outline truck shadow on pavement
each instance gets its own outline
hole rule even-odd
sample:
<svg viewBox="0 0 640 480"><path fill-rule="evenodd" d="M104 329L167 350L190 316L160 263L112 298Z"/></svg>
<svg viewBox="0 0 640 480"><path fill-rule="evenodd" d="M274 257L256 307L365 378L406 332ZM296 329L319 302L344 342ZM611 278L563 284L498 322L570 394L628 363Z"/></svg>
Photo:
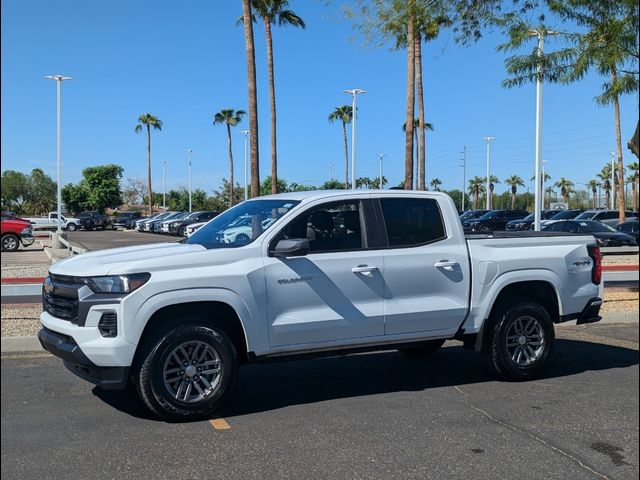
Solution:
<svg viewBox="0 0 640 480"><path fill-rule="evenodd" d="M234 417L279 409L289 406L306 404L338 399L405 391L414 392L434 388L460 386L485 382L502 383L489 374L482 355L455 346L445 347L427 359L412 359L400 353L393 351L295 361L249 365L240 369L234 392L219 414L224 417ZM577 340L557 339L551 361L546 371L540 379L555 379L578 374L588 371L613 369L639 365L639 350ZM107 391L96 387L92 391L97 397L118 410L139 418L159 420L146 410L131 388L125 391Z"/></svg>

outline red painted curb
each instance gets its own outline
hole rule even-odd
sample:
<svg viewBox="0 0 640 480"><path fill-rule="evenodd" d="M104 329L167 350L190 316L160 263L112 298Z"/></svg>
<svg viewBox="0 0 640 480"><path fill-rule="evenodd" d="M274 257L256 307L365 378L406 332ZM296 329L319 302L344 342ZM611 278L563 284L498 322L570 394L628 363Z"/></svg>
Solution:
<svg viewBox="0 0 640 480"><path fill-rule="evenodd" d="M602 271L638 271L639 269L639 265L635 264L637 265L603 265L602 269L604 270Z"/></svg>
<svg viewBox="0 0 640 480"><path fill-rule="evenodd" d="M2 278L1 281L2 284L38 284L43 283L45 277L24 277L22 278Z"/></svg>

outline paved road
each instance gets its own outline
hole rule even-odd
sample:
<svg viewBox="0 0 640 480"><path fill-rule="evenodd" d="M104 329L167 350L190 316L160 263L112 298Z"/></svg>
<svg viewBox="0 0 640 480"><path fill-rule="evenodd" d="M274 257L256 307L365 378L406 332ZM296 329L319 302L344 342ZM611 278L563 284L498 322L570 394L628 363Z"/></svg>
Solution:
<svg viewBox="0 0 640 480"><path fill-rule="evenodd" d="M19 250L13 252L3 251L0 257L0 261L1 265L43 265L51 263L49 259L44 252L44 250L40 242L36 240L35 243L27 247L20 247Z"/></svg>
<svg viewBox="0 0 640 480"><path fill-rule="evenodd" d="M452 343L427 361L413 361L397 353L379 353L243 367L231 403L221 411L222 420L168 425L149 415L130 392L104 392L72 376L51 356L3 358L1 371L2 479L80 478L87 479L134 478L206 479L223 478L461 478L638 479L638 325L592 325L560 328L553 364L543 379L525 383L497 382L488 376L478 356Z"/></svg>
<svg viewBox="0 0 640 480"><path fill-rule="evenodd" d="M91 251L128 246L139 245L151 243L174 242L180 240L185 237L178 237L166 235L145 233L129 230L120 231L108 230L103 231L81 231L67 232L67 239L74 244Z"/></svg>

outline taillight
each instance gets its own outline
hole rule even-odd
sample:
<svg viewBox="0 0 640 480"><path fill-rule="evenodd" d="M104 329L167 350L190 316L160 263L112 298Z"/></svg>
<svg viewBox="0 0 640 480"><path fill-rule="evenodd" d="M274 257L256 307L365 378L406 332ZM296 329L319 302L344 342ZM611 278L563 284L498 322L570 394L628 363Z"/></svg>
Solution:
<svg viewBox="0 0 640 480"><path fill-rule="evenodd" d="M588 246L588 253L590 257L593 261L592 274L592 282L597 285L601 284L602 276L602 256L599 247L595 246Z"/></svg>

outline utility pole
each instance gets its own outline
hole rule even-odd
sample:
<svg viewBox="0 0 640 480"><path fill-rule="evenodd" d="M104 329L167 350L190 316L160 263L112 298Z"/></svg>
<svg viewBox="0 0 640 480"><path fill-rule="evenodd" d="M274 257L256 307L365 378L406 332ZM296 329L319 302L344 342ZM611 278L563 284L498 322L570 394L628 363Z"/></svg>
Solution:
<svg viewBox="0 0 640 480"><path fill-rule="evenodd" d="M331 182L333 180L332 171L332 163L330 163L328 164L329 174L329 178Z"/></svg>
<svg viewBox="0 0 640 480"><path fill-rule="evenodd" d="M495 140L495 137L489 136L483 138L487 144L486 167L486 210L490 210L490 193L491 195L490 188L490 145L491 141Z"/></svg>
<svg viewBox="0 0 640 480"><path fill-rule="evenodd" d="M165 178L165 172L167 161L163 159L162 166L162 171L163 191L163 211L167 212L166 211L166 199Z"/></svg>
<svg viewBox="0 0 640 480"><path fill-rule="evenodd" d="M461 158L462 162L463 162L461 166L463 169L463 181L462 192L461 209L464 213L465 207L465 201L466 179L466 169L467 155L467 151L466 144L463 148L462 156Z"/></svg>
<svg viewBox="0 0 640 480"><path fill-rule="evenodd" d="M383 189L383 159L387 155L382 153L378 155L379 157L379 189Z"/></svg>

